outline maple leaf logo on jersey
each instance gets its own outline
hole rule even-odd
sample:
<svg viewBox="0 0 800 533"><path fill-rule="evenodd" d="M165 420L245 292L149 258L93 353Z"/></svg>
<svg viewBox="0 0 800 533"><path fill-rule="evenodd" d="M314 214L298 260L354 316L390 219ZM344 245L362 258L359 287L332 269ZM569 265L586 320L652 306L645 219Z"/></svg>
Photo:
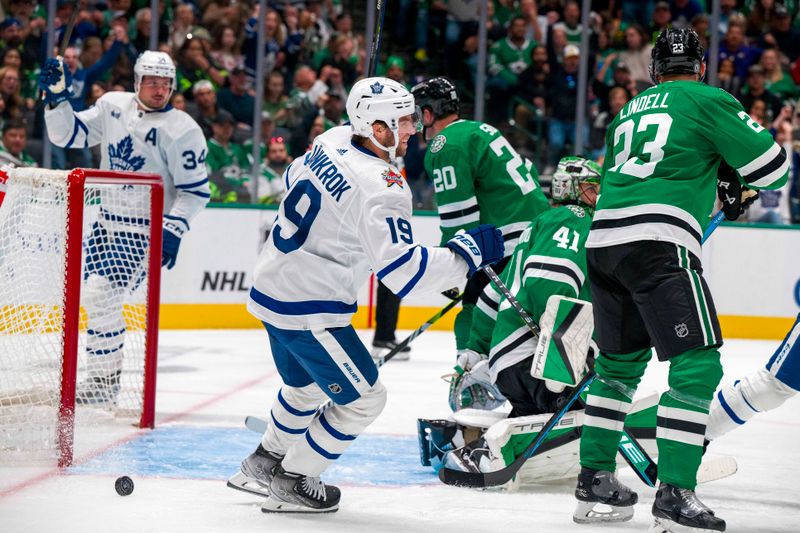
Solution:
<svg viewBox="0 0 800 533"><path fill-rule="evenodd" d="M397 173L390 169L386 169L382 174L382 178L386 181L388 188L396 184L401 188L404 186L402 174Z"/></svg>
<svg viewBox="0 0 800 533"><path fill-rule="evenodd" d="M376 81L375 83L370 86L370 88L373 94L382 94L384 87L381 83Z"/></svg>
<svg viewBox="0 0 800 533"><path fill-rule="evenodd" d="M145 158L141 156L133 156L133 145L131 136L129 135L119 141L116 146L109 144L108 148L108 152L111 170L138 171L144 166Z"/></svg>

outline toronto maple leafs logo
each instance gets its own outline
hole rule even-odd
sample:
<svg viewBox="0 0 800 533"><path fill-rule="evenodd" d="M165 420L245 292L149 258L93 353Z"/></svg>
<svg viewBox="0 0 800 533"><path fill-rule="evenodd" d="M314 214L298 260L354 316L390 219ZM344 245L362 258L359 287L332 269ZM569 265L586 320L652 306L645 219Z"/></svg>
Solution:
<svg viewBox="0 0 800 533"><path fill-rule="evenodd" d="M145 158L139 155L133 156L133 144L131 136L129 135L120 140L116 145L108 144L108 152L111 170L138 171L144 166Z"/></svg>
<svg viewBox="0 0 800 533"><path fill-rule="evenodd" d="M384 87L384 85L379 82L376 81L375 83L370 86L370 88L373 94L382 94Z"/></svg>

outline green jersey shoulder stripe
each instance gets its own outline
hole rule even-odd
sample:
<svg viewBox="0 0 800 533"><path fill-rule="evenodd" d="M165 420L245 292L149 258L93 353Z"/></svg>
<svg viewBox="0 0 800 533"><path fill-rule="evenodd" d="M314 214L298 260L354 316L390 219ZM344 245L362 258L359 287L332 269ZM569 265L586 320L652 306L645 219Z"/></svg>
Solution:
<svg viewBox="0 0 800 533"><path fill-rule="evenodd" d="M508 335L503 340L492 347L489 355L490 377L492 383L496 382L497 375L501 371L528 357L535 351L538 341L531 330L526 325L512 332Z"/></svg>
<svg viewBox="0 0 800 533"><path fill-rule="evenodd" d="M768 187L775 182L781 179L789 171L789 162L785 150L777 144L773 144L766 152L749 163L737 169L742 178L750 185L754 187Z"/></svg>
<svg viewBox="0 0 800 533"><path fill-rule="evenodd" d="M585 280L584 274L580 267L573 261L569 259L542 255L532 255L526 258L525 265L523 271L523 280L530 278L538 278L545 279L567 284L574 290L576 298L578 296Z"/></svg>
<svg viewBox="0 0 800 533"><path fill-rule="evenodd" d="M476 197L473 196L465 200L454 202L438 206L438 210L442 227L453 228L459 228L463 226L480 220L480 209Z"/></svg>
<svg viewBox="0 0 800 533"><path fill-rule="evenodd" d="M496 320L502 294L490 283L484 289L480 295L476 304L476 307L493 320Z"/></svg>

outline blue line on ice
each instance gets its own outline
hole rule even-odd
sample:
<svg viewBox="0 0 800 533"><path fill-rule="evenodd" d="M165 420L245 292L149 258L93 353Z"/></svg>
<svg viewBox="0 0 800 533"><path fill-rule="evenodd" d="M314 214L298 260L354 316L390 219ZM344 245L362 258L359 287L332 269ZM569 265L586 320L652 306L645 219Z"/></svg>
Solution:
<svg viewBox="0 0 800 533"><path fill-rule="evenodd" d="M154 476L179 478L224 480L237 471L240 461L255 449L259 442L259 437L247 429L210 427L164 426L156 429L70 469L71 474ZM359 437L347 451L322 475L326 482L353 485L397 486L404 485L439 484L432 468L420 466L417 439L411 436L364 435Z"/></svg>

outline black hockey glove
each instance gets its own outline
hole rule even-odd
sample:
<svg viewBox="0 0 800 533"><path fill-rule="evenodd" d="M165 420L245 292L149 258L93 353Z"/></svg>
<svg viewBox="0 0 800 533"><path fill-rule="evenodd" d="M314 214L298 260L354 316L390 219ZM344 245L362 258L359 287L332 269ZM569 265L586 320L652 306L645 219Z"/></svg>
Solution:
<svg viewBox="0 0 800 533"><path fill-rule="evenodd" d="M728 164L724 161L721 162L718 172L717 195L722 204L722 210L727 220L734 221L747 210L758 197L758 192L752 190L741 184L735 170Z"/></svg>

